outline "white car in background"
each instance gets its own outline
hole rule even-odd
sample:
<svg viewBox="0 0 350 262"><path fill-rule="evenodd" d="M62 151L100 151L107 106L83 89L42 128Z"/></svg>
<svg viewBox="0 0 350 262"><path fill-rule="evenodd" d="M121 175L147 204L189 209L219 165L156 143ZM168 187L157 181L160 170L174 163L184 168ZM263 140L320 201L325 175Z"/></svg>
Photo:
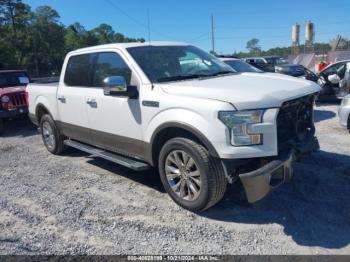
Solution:
<svg viewBox="0 0 350 262"><path fill-rule="evenodd" d="M325 101L338 101L350 93L350 60L340 61L335 63L328 66L319 73L319 78L318 83L322 88L319 97L320 98Z"/></svg>
<svg viewBox="0 0 350 262"><path fill-rule="evenodd" d="M341 105L338 112L340 121L340 124L345 127L349 130L350 130L350 95L347 95L347 96L343 98Z"/></svg>
<svg viewBox="0 0 350 262"><path fill-rule="evenodd" d="M218 58L225 63L235 70L237 73L245 72L261 73L264 72L259 69L240 59L231 57L221 57L219 56Z"/></svg>

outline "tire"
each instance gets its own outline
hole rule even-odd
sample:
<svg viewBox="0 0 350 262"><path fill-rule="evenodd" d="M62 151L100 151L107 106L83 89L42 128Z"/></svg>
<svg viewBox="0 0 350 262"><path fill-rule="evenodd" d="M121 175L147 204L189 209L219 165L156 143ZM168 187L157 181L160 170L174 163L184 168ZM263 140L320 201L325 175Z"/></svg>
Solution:
<svg viewBox="0 0 350 262"><path fill-rule="evenodd" d="M54 121L50 115L46 114L40 119L40 128L42 139L44 143L45 146L50 153L57 155L61 154L66 148L66 147L63 143L65 139L64 136L60 135L59 131Z"/></svg>
<svg viewBox="0 0 350 262"><path fill-rule="evenodd" d="M201 145L187 138L173 138L164 144L161 150L159 157L158 165L161 180L164 187L167 192L174 201L183 208L194 212L203 211L213 206L221 200L226 190L227 184L227 180L225 176L223 168L219 160L210 156L208 150Z"/></svg>

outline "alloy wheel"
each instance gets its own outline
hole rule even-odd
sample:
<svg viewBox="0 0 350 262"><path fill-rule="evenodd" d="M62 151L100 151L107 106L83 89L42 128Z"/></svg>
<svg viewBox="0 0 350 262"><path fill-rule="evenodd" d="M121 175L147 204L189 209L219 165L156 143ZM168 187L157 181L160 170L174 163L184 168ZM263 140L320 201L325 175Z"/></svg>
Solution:
<svg viewBox="0 0 350 262"><path fill-rule="evenodd" d="M53 149L54 148L56 144L55 140L55 136L53 130L51 126L48 122L44 122L42 126L43 131L42 129L43 138L45 142L45 143L49 149Z"/></svg>
<svg viewBox="0 0 350 262"><path fill-rule="evenodd" d="M185 200L190 201L194 201L199 197L201 188L201 175L198 167L194 159L187 153L181 150L176 150L170 152L167 157L165 163L165 172L167 180L173 192L179 197Z"/></svg>

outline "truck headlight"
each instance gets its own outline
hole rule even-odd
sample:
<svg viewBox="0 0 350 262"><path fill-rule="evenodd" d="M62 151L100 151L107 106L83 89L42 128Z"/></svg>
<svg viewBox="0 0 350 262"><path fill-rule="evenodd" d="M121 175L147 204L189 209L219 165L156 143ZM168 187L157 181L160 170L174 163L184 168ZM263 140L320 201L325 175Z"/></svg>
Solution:
<svg viewBox="0 0 350 262"><path fill-rule="evenodd" d="M2 97L1 100L2 103L7 103L11 100L10 99L9 97L5 95L5 96Z"/></svg>
<svg viewBox="0 0 350 262"><path fill-rule="evenodd" d="M248 127L253 124L262 123L262 119L264 111L262 110L248 110L246 111L223 111L219 112L219 119L230 129L231 135L231 144L235 146L240 146L257 145L262 144L263 134L249 134Z"/></svg>

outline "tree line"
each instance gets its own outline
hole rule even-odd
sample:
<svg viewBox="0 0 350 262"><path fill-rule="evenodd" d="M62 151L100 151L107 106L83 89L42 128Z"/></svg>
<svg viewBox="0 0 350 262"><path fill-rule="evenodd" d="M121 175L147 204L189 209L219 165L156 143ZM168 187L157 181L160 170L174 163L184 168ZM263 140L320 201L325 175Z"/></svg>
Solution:
<svg viewBox="0 0 350 262"><path fill-rule="evenodd" d="M259 44L259 39L255 38L251 38L246 44L246 48L249 52L236 52L231 55L236 57L243 58L254 56L270 56L274 55L278 56L287 57L292 54L292 47L279 47L271 48L267 50L263 50ZM332 39L327 43L315 43L313 46L313 52L317 54L323 55L327 54L327 52L331 51L333 45L336 39ZM350 50L350 41L346 38L341 38L337 50ZM299 52L302 53L307 49L303 44L299 46Z"/></svg>
<svg viewBox="0 0 350 262"><path fill-rule="evenodd" d="M60 21L60 16L57 11L49 6L40 6L33 11L29 5L24 3L20 0L0 0L0 70L7 69L25 69L33 76L50 76L59 73L66 53L79 48L101 44L112 43L135 42L144 42L144 38L129 38L118 32L115 32L112 26L104 23L91 30L87 30L79 22L65 27Z"/></svg>

